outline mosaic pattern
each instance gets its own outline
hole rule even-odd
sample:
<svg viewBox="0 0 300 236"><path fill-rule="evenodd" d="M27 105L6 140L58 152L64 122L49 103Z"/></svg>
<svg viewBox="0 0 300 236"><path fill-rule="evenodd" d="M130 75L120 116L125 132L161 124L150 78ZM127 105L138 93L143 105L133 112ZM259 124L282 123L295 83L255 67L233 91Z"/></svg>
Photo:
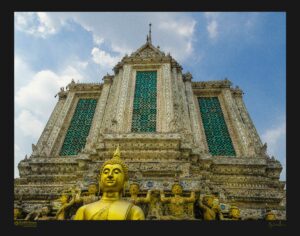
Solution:
<svg viewBox="0 0 300 236"><path fill-rule="evenodd" d="M88 136L97 103L97 99L79 99L76 109L67 132L65 138L60 154L61 156L72 155L77 155L85 145L87 136Z"/></svg>
<svg viewBox="0 0 300 236"><path fill-rule="evenodd" d="M234 156L236 155L224 118L219 101L217 97L202 97L198 99L199 105L203 124L208 145L210 153L214 156Z"/></svg>
<svg viewBox="0 0 300 236"><path fill-rule="evenodd" d="M132 132L156 132L156 112L157 80L157 71L138 71L136 75L136 80L134 100L133 106L132 127Z"/></svg>

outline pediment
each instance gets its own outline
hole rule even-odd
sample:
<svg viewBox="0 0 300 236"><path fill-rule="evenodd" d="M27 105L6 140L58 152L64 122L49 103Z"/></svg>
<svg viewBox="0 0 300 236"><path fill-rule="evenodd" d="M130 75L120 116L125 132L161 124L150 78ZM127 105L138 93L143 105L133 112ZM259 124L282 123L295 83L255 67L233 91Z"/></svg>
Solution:
<svg viewBox="0 0 300 236"><path fill-rule="evenodd" d="M135 52L130 55L130 57L148 58L151 57L164 57L165 55L165 53L164 53L157 48L152 45L152 44L148 42L141 47Z"/></svg>

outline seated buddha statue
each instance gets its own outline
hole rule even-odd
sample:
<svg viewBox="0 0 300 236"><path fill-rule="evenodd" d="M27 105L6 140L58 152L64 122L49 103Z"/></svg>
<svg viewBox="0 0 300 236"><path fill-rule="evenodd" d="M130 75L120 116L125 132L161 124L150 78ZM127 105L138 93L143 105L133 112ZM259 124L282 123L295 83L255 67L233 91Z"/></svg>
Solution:
<svg viewBox="0 0 300 236"><path fill-rule="evenodd" d="M171 190L174 195L175 196L170 197L166 197L162 189L161 194L161 202L170 204L169 207L171 215L166 216L162 216L161 219L170 220L189 220L194 218L186 213L186 204L189 203L194 203L196 199L195 198L195 193L196 192L192 191L190 197L183 197L182 194L182 187L180 184L176 183L172 186L172 190Z"/></svg>
<svg viewBox="0 0 300 236"><path fill-rule="evenodd" d="M218 204L215 204L215 196L211 195L206 195L202 198L202 202L200 198L199 205L199 206L203 213L203 219L206 220L223 220L223 214L222 216L221 210Z"/></svg>
<svg viewBox="0 0 300 236"><path fill-rule="evenodd" d="M145 218L144 213L141 208L133 204L132 202L124 200L121 198L123 190L124 190L125 182L128 181L128 167L121 159L120 155L119 146L114 153L113 158L104 162L100 169L99 178L99 183L100 191L103 193L101 199L97 201L83 206L78 209L75 215L74 220L144 220Z"/></svg>

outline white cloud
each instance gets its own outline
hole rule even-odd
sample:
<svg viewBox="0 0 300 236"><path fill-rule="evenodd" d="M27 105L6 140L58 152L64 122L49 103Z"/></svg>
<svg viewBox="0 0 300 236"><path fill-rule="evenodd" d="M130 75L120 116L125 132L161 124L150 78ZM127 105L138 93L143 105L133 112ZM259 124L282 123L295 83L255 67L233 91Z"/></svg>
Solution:
<svg viewBox="0 0 300 236"><path fill-rule="evenodd" d="M218 24L216 20L212 20L214 21L210 21L207 26L207 30L209 34L209 36L212 40L213 39L217 38L218 34Z"/></svg>
<svg viewBox="0 0 300 236"><path fill-rule="evenodd" d="M117 62L122 58L119 56L115 56L117 57L112 56L108 53L96 47L94 47L91 52L92 57L94 62L105 68L113 69L111 68L117 64Z"/></svg>
<svg viewBox="0 0 300 236"><path fill-rule="evenodd" d="M48 13L44 12L15 12L15 26L17 30L21 31L36 37L40 37L45 38L50 35L57 33L57 32L64 23L64 18L58 17L50 17ZM51 14L55 14L57 13L53 13Z"/></svg>
<svg viewBox="0 0 300 236"><path fill-rule="evenodd" d="M282 141L283 138L285 138L286 132L286 125L285 121L275 127L267 130L262 134L262 140L267 143L268 147L268 150L271 155L275 155L278 150L279 142Z"/></svg>
<svg viewBox="0 0 300 236"><path fill-rule="evenodd" d="M34 115L29 111L27 110L22 110L21 114L20 114L16 120L15 125L17 127L14 127L23 133L25 137L28 136L30 136L36 139L41 135L43 128L44 124Z"/></svg>

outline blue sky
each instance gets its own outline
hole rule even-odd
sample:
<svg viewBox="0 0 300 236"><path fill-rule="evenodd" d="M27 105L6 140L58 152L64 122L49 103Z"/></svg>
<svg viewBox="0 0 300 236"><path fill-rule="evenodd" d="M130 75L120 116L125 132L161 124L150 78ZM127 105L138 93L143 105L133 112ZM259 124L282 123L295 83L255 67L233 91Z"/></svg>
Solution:
<svg viewBox="0 0 300 236"><path fill-rule="evenodd" d="M40 12L17 12L15 16L15 147L15 177L19 176L17 166L18 162L31 154L31 143L36 144L57 101L54 95L58 92L60 87L64 87L72 80L83 82L101 82L102 77L107 73L113 74L112 68L125 54L129 54L145 43L148 30L148 24L152 22L152 42L155 46L159 45L161 50L172 55L183 67L184 72L191 72L195 81L220 80L226 78L232 81L234 86L239 86L244 92L244 102L260 136L263 142L267 142L269 155L281 161L283 168L281 179L285 181L286 151L286 14L282 12L242 12L238 13L208 12L177 13L163 12L116 13L104 12L100 13L60 12L56 13Z"/></svg>

